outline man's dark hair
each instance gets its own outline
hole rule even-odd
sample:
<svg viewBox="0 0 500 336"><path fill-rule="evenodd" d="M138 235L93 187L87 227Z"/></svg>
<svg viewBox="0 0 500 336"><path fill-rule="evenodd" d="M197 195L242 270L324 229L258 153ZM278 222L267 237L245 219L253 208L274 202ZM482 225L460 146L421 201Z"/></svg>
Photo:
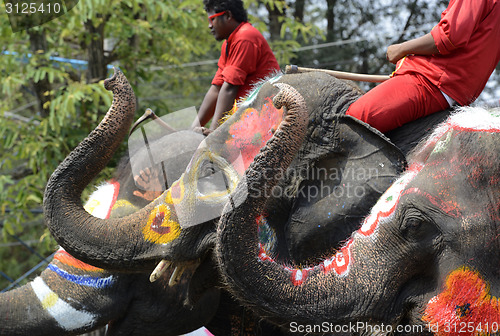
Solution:
<svg viewBox="0 0 500 336"><path fill-rule="evenodd" d="M235 20L239 22L247 22L248 18L247 13L244 7L242 0L203 0L204 8L206 12L213 11L217 13L225 11L230 11Z"/></svg>

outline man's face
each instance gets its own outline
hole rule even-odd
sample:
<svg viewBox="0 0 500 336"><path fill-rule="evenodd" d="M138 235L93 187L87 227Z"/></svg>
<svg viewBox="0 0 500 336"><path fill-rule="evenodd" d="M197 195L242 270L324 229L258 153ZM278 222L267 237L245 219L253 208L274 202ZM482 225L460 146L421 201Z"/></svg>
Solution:
<svg viewBox="0 0 500 336"><path fill-rule="evenodd" d="M226 39L229 37L233 30L228 21L230 14L228 11L218 12L211 10L207 12L209 24L208 28L209 27L216 40L219 41Z"/></svg>

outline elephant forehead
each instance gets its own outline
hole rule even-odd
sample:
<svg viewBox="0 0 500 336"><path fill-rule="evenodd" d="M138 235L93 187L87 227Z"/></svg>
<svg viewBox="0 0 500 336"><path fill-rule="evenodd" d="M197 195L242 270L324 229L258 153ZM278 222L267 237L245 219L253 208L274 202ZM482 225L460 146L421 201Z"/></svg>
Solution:
<svg viewBox="0 0 500 336"><path fill-rule="evenodd" d="M477 206L481 205L482 209L492 203L496 204L500 202L498 195L493 190L500 185L500 171L498 163L500 159L498 151L490 149L500 145L500 119L497 114L476 108L467 108L449 118L446 122L437 128L426 142L417 149L412 157L411 162L421 164L423 168L415 179L408 187L407 193L417 193L425 197L432 205L457 218L463 210L471 211L465 205L474 202ZM470 197L471 193L475 197Z"/></svg>
<svg viewBox="0 0 500 336"><path fill-rule="evenodd" d="M497 110L492 112L481 108L462 107L457 114L451 116L434 130L427 140L422 143L416 148L411 156L411 161L427 162L433 155L447 153L449 148L453 141L449 141L458 136L467 137L471 135L480 133L494 135L497 139L500 132L500 114ZM461 150L481 150L479 145L468 144L470 145ZM485 140L478 136L481 142ZM463 154L463 151L459 154Z"/></svg>
<svg viewBox="0 0 500 336"><path fill-rule="evenodd" d="M234 152L235 150L240 153L243 159L245 170L250 164L260 150L271 137L281 121L283 117L283 109L276 109L273 104L270 97L266 97L263 104L260 109L251 107L242 110L237 121L230 125L228 132L229 133L226 145L229 152Z"/></svg>

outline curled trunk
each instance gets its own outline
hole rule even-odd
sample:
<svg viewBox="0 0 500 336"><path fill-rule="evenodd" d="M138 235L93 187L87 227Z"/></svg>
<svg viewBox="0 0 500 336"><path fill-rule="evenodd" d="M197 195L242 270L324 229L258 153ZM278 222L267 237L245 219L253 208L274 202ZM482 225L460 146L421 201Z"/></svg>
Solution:
<svg viewBox="0 0 500 336"><path fill-rule="evenodd" d="M260 195L269 195L276 182L269 176L277 176L288 167L304 138L306 107L300 95L293 93L279 96L290 111L273 137L259 154L246 172L245 177L234 193L234 198L251 186L251 191L243 204L235 210L222 216L218 226L216 252L220 269L225 281L232 292L238 299L257 310L260 315L279 324L288 323L292 321L308 323L359 321L363 320L363 312L378 303L383 292L369 285L382 275L372 266L373 260L367 256L369 248L373 248L371 257L381 252L372 242L361 243L353 238L334 256L313 267L293 267L275 262L258 240L259 223L267 200ZM371 232L361 230L358 236L365 236ZM380 315L385 313L385 308L380 310Z"/></svg>
<svg viewBox="0 0 500 336"><path fill-rule="evenodd" d="M131 239L129 223L117 220L104 220L92 216L82 207L81 194L83 190L106 165L126 135L133 120L136 100L133 90L124 75L119 69L115 69L115 74L104 82L105 88L113 92L113 102L106 115L97 128L75 148L53 173L47 184L44 197L44 210L47 226L60 245L67 247L68 252L85 262L103 258L112 260L124 257L123 263L127 263L132 257L128 255L130 249L116 239L118 231Z"/></svg>

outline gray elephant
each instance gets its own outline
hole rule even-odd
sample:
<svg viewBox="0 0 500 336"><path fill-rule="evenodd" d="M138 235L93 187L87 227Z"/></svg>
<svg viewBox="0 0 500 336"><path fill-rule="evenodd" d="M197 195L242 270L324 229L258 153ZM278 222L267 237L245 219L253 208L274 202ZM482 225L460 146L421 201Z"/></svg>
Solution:
<svg viewBox="0 0 500 336"><path fill-rule="evenodd" d="M118 272L95 267L76 259L61 248L46 269L35 279L21 288L0 294L0 335L74 335L95 330L107 324L107 335L176 335L192 331L204 325L221 334L228 334L232 328L257 328L273 334L274 327L265 325L237 303L225 292L220 290L216 268L211 260L205 260L202 265L186 263L180 268L171 268L164 273L151 285L149 272L142 273ZM159 196L157 190L143 189L144 185L135 183L136 178L148 178L148 176L133 176L131 162L148 162L148 151L143 147L131 144L129 154L122 158L112 180L98 187L84 207L87 212L98 218L119 218L134 212L148 204L151 197ZM172 134L148 138L150 147L163 147L163 156L176 158L162 163L172 181L178 179L188 164L192 154L204 138L201 134L188 131L178 131ZM147 167L144 173L155 174L155 170ZM130 110L135 108L131 103Z"/></svg>
<svg viewBox="0 0 500 336"><path fill-rule="evenodd" d="M286 82L296 86L305 98L309 111L306 141L300 143L299 153L292 164L294 169L281 173L280 183L288 188L289 192L271 196L264 216L259 219L261 244L288 262L308 263L310 259L344 240L347 233L354 229L367 211L404 168L404 155L383 135L359 122L342 116L349 104L360 95L346 84L331 77L320 73L276 77L264 84L242 104L232 117L206 138L191 160L186 172L164 193L144 208L122 219L104 220L92 217L82 207L79 200L81 191L104 166L128 130L133 114L133 94L122 74L119 72L105 83L114 93L114 101L111 109L99 127L72 152L53 175L47 186L44 204L48 226L58 241L67 251L81 260L110 271L149 272L160 259L168 259L178 265L196 260L203 268L211 258L211 252L215 244L215 224L221 214L238 208L241 204L232 202L231 194L258 152L273 135L283 116L283 110L272 107L271 99L278 91L272 83ZM437 113L433 118L423 119L407 127L414 127L413 137L404 137L405 130L395 131L391 136L405 154L414 142L426 134L435 119L443 117ZM334 195L345 184L363 188L362 196L350 198ZM325 177L313 178L308 174L316 169L334 170L342 173L334 180ZM347 174L355 164L368 167L378 167L376 174L357 175ZM318 184L329 183L330 193L313 195L305 192ZM247 183L248 191L252 191L254 185ZM231 208L222 209L227 201ZM329 207L339 211L328 211Z"/></svg>
<svg viewBox="0 0 500 336"><path fill-rule="evenodd" d="M205 278L200 278L194 274L195 268L185 266L183 274L175 275L173 269L166 272L152 285L149 280L149 273L118 273L95 267L77 260L61 248L45 270L31 282L22 287L0 295L0 335L73 335L91 331L108 324L107 335L128 335L132 334L155 335L178 335L208 324L216 313L220 294L213 284L212 289L203 291L200 296L196 293L206 286ZM135 195L138 191L132 175L128 155L120 163L113 180L98 187L85 205L86 211L100 218L121 217L136 211L148 203L144 198ZM165 151L169 148L181 148L186 152L195 150L203 138L200 134L189 132L178 132L175 137L164 137L157 140L159 145L169 144ZM169 167L171 172L183 172L188 163L181 158L177 160ZM132 157L137 158L145 153L132 153Z"/></svg>
<svg viewBox="0 0 500 336"><path fill-rule="evenodd" d="M287 168L300 148L288 138L293 134L294 139L304 138L307 107L299 93L291 89L294 105L272 139L258 155L245 173L246 183L255 183L254 194L246 197L246 184L240 184L232 194L234 198L244 198L244 202L236 210L224 213L218 225L216 255L226 284L240 301L255 309L259 314L293 332L311 333L350 333L416 335L496 335L500 333L500 225L500 158L498 149L500 145L500 111L490 112L477 108L465 108L440 125L413 151L406 170L379 199L366 218L338 249L312 264L300 266L284 264L259 241L259 219L266 210L267 199L262 196L277 186L280 181L262 178L265 172L268 177Z"/></svg>

